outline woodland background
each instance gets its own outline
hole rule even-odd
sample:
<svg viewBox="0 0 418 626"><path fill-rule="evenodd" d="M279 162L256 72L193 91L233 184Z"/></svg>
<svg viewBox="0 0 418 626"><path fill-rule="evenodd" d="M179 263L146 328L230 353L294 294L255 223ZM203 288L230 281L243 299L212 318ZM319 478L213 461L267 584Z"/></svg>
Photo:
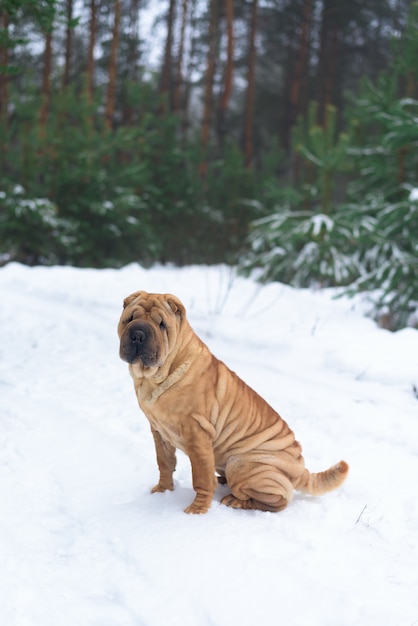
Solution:
<svg viewBox="0 0 418 626"><path fill-rule="evenodd" d="M279 280L300 286L343 286L350 292L366 290L373 294L377 317L392 330L418 321L418 4L407 0L0 0L0 261L105 267L130 263L229 263L256 274L261 281Z"/></svg>

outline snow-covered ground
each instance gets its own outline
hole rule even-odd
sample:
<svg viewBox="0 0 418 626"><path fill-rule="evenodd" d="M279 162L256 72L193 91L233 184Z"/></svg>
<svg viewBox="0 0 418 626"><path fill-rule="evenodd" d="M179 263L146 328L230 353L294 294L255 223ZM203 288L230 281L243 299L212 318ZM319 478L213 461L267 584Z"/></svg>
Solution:
<svg viewBox="0 0 418 626"><path fill-rule="evenodd" d="M0 624L6 626L242 626L285 624L291 626L412 626L418 622L418 331L408 328L393 334L376 327L365 315L360 300L333 300L331 291L296 290L276 283L262 287L249 280L235 278L227 268L143 268L133 265L119 271L64 268L30 268L12 264L0 269ZM341 489L318 498L297 495L285 512L273 513L233 510L218 503L227 490L219 486L209 513L200 517L182 513L193 497L188 459L180 453L174 493L149 494L158 475L148 423L137 407L127 365L119 360L116 329L123 297L138 289L175 293L185 302L192 326L216 354L268 400L290 424L303 447L306 464L313 472L324 469L343 458L350 464L350 475Z"/></svg>

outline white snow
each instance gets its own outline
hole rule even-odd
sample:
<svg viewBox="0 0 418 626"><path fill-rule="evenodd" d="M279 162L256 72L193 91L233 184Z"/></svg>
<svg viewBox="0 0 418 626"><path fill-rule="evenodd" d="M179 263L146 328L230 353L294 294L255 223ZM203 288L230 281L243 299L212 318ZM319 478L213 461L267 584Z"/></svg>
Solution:
<svg viewBox="0 0 418 626"><path fill-rule="evenodd" d="M277 283L262 287L249 280L236 278L226 267L156 268L145 270L135 264L118 271L31 267L12 264L0 269L0 624L7 626L251 626L259 624L297 626L410 626L418 623L418 394L418 331L409 328L390 335L365 317L361 300L332 299L334 291L297 290ZM193 497L189 461L180 452L174 493L149 494L158 477L149 425L137 406L126 364L119 360L116 329L123 297L138 289L175 293L185 302L192 326L216 354L268 400L290 424L303 447L306 464L313 472L325 469L342 458L350 464L350 475L341 489L316 499L296 494L293 503L281 514L232 510L219 503L227 488L219 486L209 513L198 517L182 513Z"/></svg>
<svg viewBox="0 0 418 626"><path fill-rule="evenodd" d="M309 227L312 228L312 235L317 238L320 235L323 228L327 231L331 231L334 227L334 220L327 215L322 213L317 214L312 216L309 222L310 222Z"/></svg>
<svg viewBox="0 0 418 626"><path fill-rule="evenodd" d="M417 201L418 199L418 188L413 188L410 193L409 199L411 200L409 201Z"/></svg>

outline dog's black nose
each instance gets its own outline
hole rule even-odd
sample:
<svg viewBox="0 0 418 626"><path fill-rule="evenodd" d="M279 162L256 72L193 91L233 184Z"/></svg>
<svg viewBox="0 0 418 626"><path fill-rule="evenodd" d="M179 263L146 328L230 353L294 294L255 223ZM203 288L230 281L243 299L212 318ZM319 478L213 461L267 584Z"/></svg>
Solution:
<svg viewBox="0 0 418 626"><path fill-rule="evenodd" d="M131 343L136 344L142 344L145 338L145 332L141 329L135 329L131 331L130 335Z"/></svg>

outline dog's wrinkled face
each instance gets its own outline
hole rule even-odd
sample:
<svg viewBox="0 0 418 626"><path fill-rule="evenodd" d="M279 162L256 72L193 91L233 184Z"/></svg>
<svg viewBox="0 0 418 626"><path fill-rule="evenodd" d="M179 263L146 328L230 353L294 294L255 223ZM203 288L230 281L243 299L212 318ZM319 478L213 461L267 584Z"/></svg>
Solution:
<svg viewBox="0 0 418 626"><path fill-rule="evenodd" d="M137 375L147 376L152 374L163 365L176 342L182 320L184 316L184 308L182 304L176 297L169 294L152 294L142 291L131 294L124 301L124 308L118 326L118 332L120 340L120 358L134 367Z"/></svg>

